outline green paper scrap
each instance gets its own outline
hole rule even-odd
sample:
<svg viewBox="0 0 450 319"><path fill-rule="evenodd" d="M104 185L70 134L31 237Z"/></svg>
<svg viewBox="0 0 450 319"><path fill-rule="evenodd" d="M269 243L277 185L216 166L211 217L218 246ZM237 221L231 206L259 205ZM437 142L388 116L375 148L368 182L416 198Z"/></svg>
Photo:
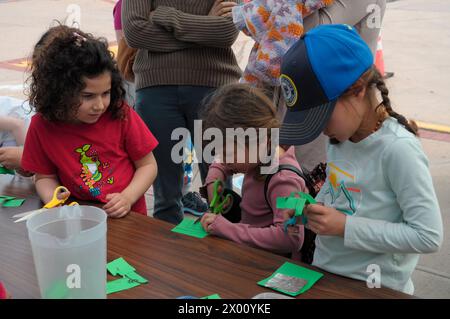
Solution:
<svg viewBox="0 0 450 319"><path fill-rule="evenodd" d="M295 210L295 215L293 215L297 217L301 215L302 215L304 206L306 202L307 201L303 198L282 197L278 197L277 199L276 206L279 209L291 209Z"/></svg>
<svg viewBox="0 0 450 319"><path fill-rule="evenodd" d="M283 274L288 276L295 277L306 280L307 284L302 288L298 291L293 293L280 289L274 288L269 288L278 291L282 293L287 294L294 297L305 292L311 288L324 274L293 264L294 263L285 262L282 266L275 271L271 276L259 282L258 281L258 285L265 287L266 283L275 276L279 273Z"/></svg>
<svg viewBox="0 0 450 319"><path fill-rule="evenodd" d="M2 206L5 207L20 207L25 201L25 199L13 199L11 200L7 200L2 202Z"/></svg>
<svg viewBox="0 0 450 319"><path fill-rule="evenodd" d="M304 206L307 204L317 204L316 200L310 195L302 192L294 192L288 197L277 197L276 207L279 209L291 209L296 211L293 217L298 217L303 214ZM307 224L307 220L305 216L302 216L302 220L303 224ZM295 196L299 194L299 197Z"/></svg>
<svg viewBox="0 0 450 319"><path fill-rule="evenodd" d="M6 200L12 200L16 198L17 197L9 196L0 195L0 201L1 199Z"/></svg>
<svg viewBox="0 0 450 319"><path fill-rule="evenodd" d="M149 281L135 272L131 272L124 275L124 278L129 278L127 279L133 280L141 284L145 284Z"/></svg>
<svg viewBox="0 0 450 319"><path fill-rule="evenodd" d="M124 276L129 273L135 272L135 268L134 268L129 264L121 257L107 264L107 270L114 276L119 275Z"/></svg>
<svg viewBox="0 0 450 319"><path fill-rule="evenodd" d="M63 299L67 298L69 292L69 288L67 286L66 282L62 280L61 280L54 282L44 293L44 298L49 299Z"/></svg>
<svg viewBox="0 0 450 319"><path fill-rule="evenodd" d="M135 268L130 265L124 258L121 257L114 260L107 264L107 270L114 276L120 275L123 278L108 282L107 283L107 294L113 293L132 288L139 286L141 284L145 284L149 281L135 272Z"/></svg>
<svg viewBox="0 0 450 319"><path fill-rule="evenodd" d="M213 294L213 295L203 297L200 299L222 299L219 294Z"/></svg>
<svg viewBox="0 0 450 319"><path fill-rule="evenodd" d="M208 236L208 234L203 228L200 222L195 223L195 219L184 218L182 222L171 230L174 232L198 238L203 238L207 236Z"/></svg>
<svg viewBox="0 0 450 319"><path fill-rule="evenodd" d="M121 291L126 290L139 286L141 284L138 282L136 282L127 278L122 278L120 279L119 279L107 282L106 289L106 293L109 294Z"/></svg>
<svg viewBox="0 0 450 319"><path fill-rule="evenodd" d="M2 166L0 166L0 174L6 174L15 175L15 171L13 170L8 169Z"/></svg>

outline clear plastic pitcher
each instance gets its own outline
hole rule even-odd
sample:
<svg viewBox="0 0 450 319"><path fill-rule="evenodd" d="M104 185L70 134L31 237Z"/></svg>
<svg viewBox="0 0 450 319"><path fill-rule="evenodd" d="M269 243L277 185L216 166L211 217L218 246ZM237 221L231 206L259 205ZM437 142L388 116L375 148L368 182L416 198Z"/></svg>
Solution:
<svg viewBox="0 0 450 319"><path fill-rule="evenodd" d="M96 207L88 206L64 206L62 207L54 208L34 216L27 221L28 234L32 247L34 262L42 298L51 299L106 299L106 247L107 216L104 211Z"/></svg>

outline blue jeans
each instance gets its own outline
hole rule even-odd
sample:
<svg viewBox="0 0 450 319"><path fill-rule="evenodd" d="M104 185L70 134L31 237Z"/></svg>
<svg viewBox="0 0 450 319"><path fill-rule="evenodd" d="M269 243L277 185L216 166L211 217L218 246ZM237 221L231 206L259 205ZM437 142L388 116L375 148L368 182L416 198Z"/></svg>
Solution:
<svg viewBox="0 0 450 319"><path fill-rule="evenodd" d="M180 141L171 140L172 131L177 128L187 128L190 132L193 142L194 130L194 120L199 119L199 111L203 99L215 90L216 88L196 86L155 86L141 89L136 91L136 110L160 144L153 151L158 167L158 175L153 185L155 198L154 217L175 224L180 223L183 218L181 198L182 198L183 177L184 173L183 163L174 163L171 157L172 148ZM207 173L207 165L203 162L199 167L203 183Z"/></svg>

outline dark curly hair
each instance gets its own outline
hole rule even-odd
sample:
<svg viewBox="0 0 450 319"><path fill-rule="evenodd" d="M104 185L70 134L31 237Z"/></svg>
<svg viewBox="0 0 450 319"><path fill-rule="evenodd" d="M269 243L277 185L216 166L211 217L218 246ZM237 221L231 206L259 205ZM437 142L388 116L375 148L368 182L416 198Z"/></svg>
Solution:
<svg viewBox="0 0 450 319"><path fill-rule="evenodd" d="M81 92L86 86L82 77L92 78L108 71L111 75L111 98L108 110L115 119L125 118L124 101L125 92L122 85L122 79L114 59L114 54L108 50L107 40L103 38L94 38L91 34L85 33L75 28L59 25L48 30L35 45L31 60L31 74L28 79L29 85L28 93L30 105L48 121L57 122L69 122L73 120L81 103Z"/></svg>

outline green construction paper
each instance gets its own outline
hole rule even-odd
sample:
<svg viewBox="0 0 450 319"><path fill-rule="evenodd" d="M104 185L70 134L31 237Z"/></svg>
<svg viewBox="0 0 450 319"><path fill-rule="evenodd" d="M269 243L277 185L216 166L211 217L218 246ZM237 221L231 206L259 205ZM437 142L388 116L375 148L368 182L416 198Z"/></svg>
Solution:
<svg viewBox="0 0 450 319"><path fill-rule="evenodd" d="M182 222L171 230L174 232L198 238L203 238L207 236L208 236L208 234L203 228L200 222L195 223L195 219L184 218Z"/></svg>
<svg viewBox="0 0 450 319"><path fill-rule="evenodd" d="M200 299L222 299L219 294L213 294L213 295L203 297Z"/></svg>
<svg viewBox="0 0 450 319"><path fill-rule="evenodd" d="M106 293L108 294L115 293L121 291L130 289L136 287L140 285L140 283L131 280L127 278L122 278L116 280L107 282L106 289Z"/></svg>
<svg viewBox="0 0 450 319"><path fill-rule="evenodd" d="M129 264L121 257L107 264L107 270L114 276L119 275L123 276L129 273L135 272L135 268L134 268Z"/></svg>
<svg viewBox="0 0 450 319"><path fill-rule="evenodd" d="M19 207L24 203L25 199L11 199L13 200L8 200L2 201L2 206L5 207Z"/></svg>
<svg viewBox="0 0 450 319"><path fill-rule="evenodd" d="M131 273L127 273L124 277L129 279L134 280L142 284L144 284L148 283L148 280L141 276L135 272L129 272Z"/></svg>
<svg viewBox="0 0 450 319"><path fill-rule="evenodd" d="M307 284L303 288L298 291L294 293L288 292L281 289L269 288L291 296L296 296L305 292L311 288L324 274L293 264L294 263L285 262L282 266L275 271L271 276L259 282L258 281L258 285L265 287L265 284L271 279L278 273L280 273L288 276L295 277L307 280Z"/></svg>
<svg viewBox="0 0 450 319"><path fill-rule="evenodd" d="M11 200L16 198L17 197L8 196L0 195L0 201L1 199L6 200Z"/></svg>
<svg viewBox="0 0 450 319"><path fill-rule="evenodd" d="M276 207L279 209L290 209L295 210L294 217L298 217L303 214L304 206L307 204L317 204L316 200L310 195L302 192L294 192L288 197L277 197ZM305 216L302 216L302 223L306 225L307 224L307 220ZM299 197L295 196L299 194Z"/></svg>
<svg viewBox="0 0 450 319"><path fill-rule="evenodd" d="M304 206L305 206L306 200L303 198L282 197L281 197L278 197L277 200L276 204L277 208L282 209L291 209L295 210L295 215L293 215L297 217L301 215L302 215Z"/></svg>
<svg viewBox="0 0 450 319"><path fill-rule="evenodd" d="M44 298L47 299L62 299L66 298L69 292L69 288L67 286L66 282L62 280L58 281L57 281L50 286L44 293Z"/></svg>
<svg viewBox="0 0 450 319"><path fill-rule="evenodd" d="M302 197L306 199L306 203L309 204L316 204L317 202L311 195L306 193L301 192L297 193Z"/></svg>
<svg viewBox="0 0 450 319"><path fill-rule="evenodd" d="M15 175L15 171L13 170L8 169L2 166L0 166L0 174L6 174Z"/></svg>

